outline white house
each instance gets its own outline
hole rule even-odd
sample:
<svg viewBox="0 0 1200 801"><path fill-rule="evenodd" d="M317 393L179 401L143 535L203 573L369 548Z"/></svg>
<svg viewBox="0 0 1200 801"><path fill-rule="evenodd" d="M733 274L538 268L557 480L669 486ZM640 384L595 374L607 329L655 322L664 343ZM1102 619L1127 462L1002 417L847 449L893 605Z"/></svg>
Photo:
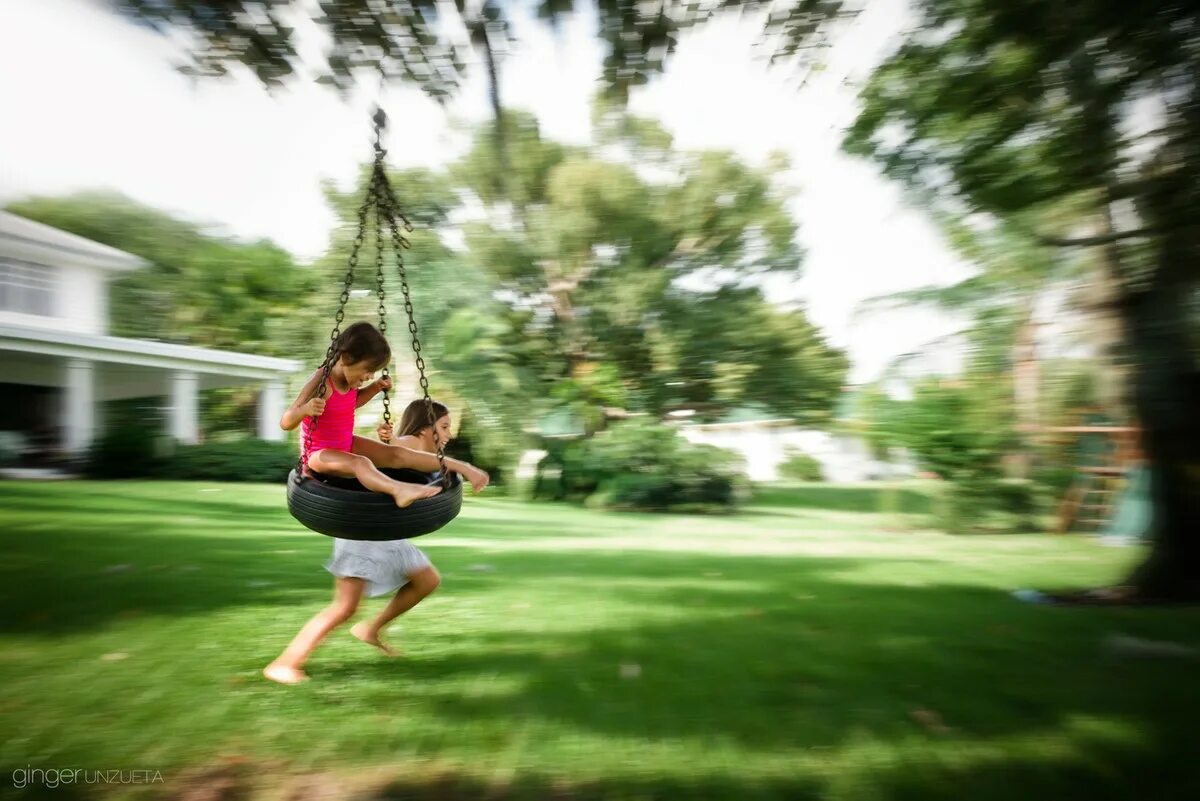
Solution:
<svg viewBox="0 0 1200 801"><path fill-rule="evenodd" d="M705 424L687 424L679 427L680 432L689 442L711 445L738 452L743 458L747 476L756 481L771 481L779 479L779 466L794 453L806 454L819 462L825 480L835 483L853 483L912 475L915 469L905 454L896 453L888 463L876 459L866 442L862 438L800 427L789 419L764 419L734 422Z"/></svg>
<svg viewBox="0 0 1200 801"><path fill-rule="evenodd" d="M262 439L283 439L278 423L285 405L285 381L299 366L295 361L108 335L108 279L146 264L130 254L9 213L0 213L0 430L16 432L42 452L69 458L81 455L95 438L103 421L97 405L105 401L156 396L168 398L170 434L180 442L195 443L198 437L198 392L203 389L251 385L260 389L258 434Z"/></svg>

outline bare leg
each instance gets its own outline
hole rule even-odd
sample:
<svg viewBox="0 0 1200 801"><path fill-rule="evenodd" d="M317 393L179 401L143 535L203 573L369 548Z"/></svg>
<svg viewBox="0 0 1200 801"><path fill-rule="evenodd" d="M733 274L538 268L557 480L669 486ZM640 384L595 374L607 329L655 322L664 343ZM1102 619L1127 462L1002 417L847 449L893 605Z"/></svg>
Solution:
<svg viewBox="0 0 1200 801"><path fill-rule="evenodd" d="M398 655L389 645L381 640L379 635L383 628L393 620L409 610L433 592L440 584L440 576L434 567L430 566L411 575L407 584L399 590L386 606L374 619L356 624L351 630L353 635L364 642L375 646L390 656Z"/></svg>
<svg viewBox="0 0 1200 801"><path fill-rule="evenodd" d="M314 452L309 458L309 465L318 472L345 477L355 477L363 486L372 491L393 496L398 507L405 507L419 499L430 497L441 492L441 487L420 485L397 481L383 474L370 459L363 456L328 448Z"/></svg>
<svg viewBox="0 0 1200 801"><path fill-rule="evenodd" d="M352 450L354 454L364 456L379 468L407 468L429 473L439 471L442 467L436 454L398 445L391 445L356 435L353 439ZM446 469L459 474L469 481L476 492L482 491L490 482L490 477L484 472L466 463L446 456L444 460Z"/></svg>
<svg viewBox="0 0 1200 801"><path fill-rule="evenodd" d="M307 678L301 667L317 646L329 632L352 617L356 611L366 585L364 578L338 577L335 581L335 594L333 602L327 607L319 612L305 624L284 651L264 669L263 674L266 678L285 684L299 683Z"/></svg>
<svg viewBox="0 0 1200 801"><path fill-rule="evenodd" d="M435 453L428 453L397 445L391 445L360 436L354 436L352 448L354 453L365 457L378 467L387 468L407 468L427 472L435 472L441 468ZM455 460L447 458L448 463Z"/></svg>

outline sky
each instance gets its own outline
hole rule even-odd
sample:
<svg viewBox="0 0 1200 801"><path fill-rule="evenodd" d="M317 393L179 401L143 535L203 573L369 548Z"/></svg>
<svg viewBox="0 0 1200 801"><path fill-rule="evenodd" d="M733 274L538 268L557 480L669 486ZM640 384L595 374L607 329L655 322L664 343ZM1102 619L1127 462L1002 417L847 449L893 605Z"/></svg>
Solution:
<svg viewBox="0 0 1200 801"><path fill-rule="evenodd" d="M377 101L389 112L388 160L396 166L437 166L453 159L466 144L461 125L489 119L486 88L478 68L449 107L440 107L412 88L363 83L349 99L310 83L270 92L248 77L195 81L177 73L178 50L171 40L115 17L97 0L0 0L0 205L28 195L57 195L85 189L113 189L151 206L248 238L270 238L305 261L322 254L335 219L320 193L323 179L349 187L360 164L370 156L370 110ZM751 164L761 164L772 149L787 152L794 168L782 179L800 191L790 205L807 255L801 279L775 280L767 289L773 301L800 303L833 344L849 351L852 382L875 379L893 359L953 330L955 321L931 311L908 310L869 315L855 314L867 297L960 278L967 272L920 211L906 206L900 188L880 176L875 166L840 153L840 132L856 113L855 85L888 50L908 19L904 0L878 0L839 38L822 71L802 85L796 72L766 66L755 20L731 18L684 35L665 75L632 95L631 110L661 121L682 149L729 148ZM535 112L546 136L584 144L603 53L590 14L575 14L557 33L528 21L515 27L519 45L502 63L504 105ZM307 49L321 46L316 35L306 38Z"/></svg>

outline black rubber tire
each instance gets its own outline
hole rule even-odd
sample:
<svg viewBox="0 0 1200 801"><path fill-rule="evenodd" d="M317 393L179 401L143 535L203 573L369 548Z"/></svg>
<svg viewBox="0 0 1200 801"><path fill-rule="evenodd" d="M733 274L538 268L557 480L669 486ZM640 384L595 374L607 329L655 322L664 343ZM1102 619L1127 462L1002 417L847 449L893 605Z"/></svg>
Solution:
<svg viewBox="0 0 1200 801"><path fill-rule="evenodd" d="M298 480L296 471L292 470L288 477L287 498L289 511L301 524L314 531L328 536L356 540L383 541L413 538L436 531L454 519L460 513L462 498L462 480L456 473L451 473L451 486L433 497L417 501L405 508L398 508L390 496L367 490L355 481L345 479L304 477ZM428 475L385 471L400 479L423 483Z"/></svg>

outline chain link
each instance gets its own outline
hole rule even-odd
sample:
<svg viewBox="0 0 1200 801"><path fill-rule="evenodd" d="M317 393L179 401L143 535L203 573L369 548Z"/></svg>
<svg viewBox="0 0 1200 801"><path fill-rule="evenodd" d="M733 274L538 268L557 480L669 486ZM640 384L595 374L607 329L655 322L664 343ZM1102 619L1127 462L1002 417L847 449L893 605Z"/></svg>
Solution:
<svg viewBox="0 0 1200 801"><path fill-rule="evenodd" d="M387 152L382 148L382 127L377 125L375 145L376 157L372 173L372 193L375 204L376 291L378 299L379 330L386 340L387 330L387 315L385 301L384 246L383 234L385 203L382 189L385 178L384 160ZM385 425L391 426L390 391L386 388L383 392L383 413L382 418ZM386 380L390 378L389 370L390 360L383 366L382 379Z"/></svg>

